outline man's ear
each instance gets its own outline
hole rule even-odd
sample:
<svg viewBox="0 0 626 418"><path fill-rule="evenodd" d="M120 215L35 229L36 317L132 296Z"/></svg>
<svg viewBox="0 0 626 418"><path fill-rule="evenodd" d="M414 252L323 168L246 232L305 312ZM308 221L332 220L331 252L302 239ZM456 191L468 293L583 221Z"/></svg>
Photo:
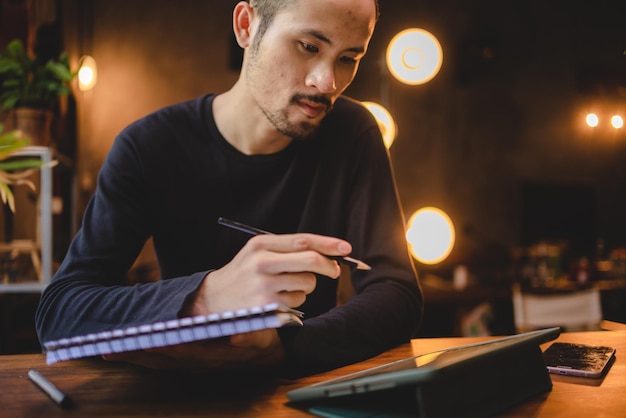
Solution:
<svg viewBox="0 0 626 418"><path fill-rule="evenodd" d="M242 48L246 48L251 45L252 35L252 23L254 16L254 10L247 1L240 1L235 7L233 14L233 31L238 44Z"/></svg>

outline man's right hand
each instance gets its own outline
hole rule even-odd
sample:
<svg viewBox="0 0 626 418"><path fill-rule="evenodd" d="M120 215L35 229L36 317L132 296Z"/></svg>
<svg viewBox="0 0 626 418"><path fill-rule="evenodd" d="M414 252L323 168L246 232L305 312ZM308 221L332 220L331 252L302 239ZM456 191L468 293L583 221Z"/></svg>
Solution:
<svg viewBox="0 0 626 418"><path fill-rule="evenodd" d="M337 238L305 233L278 235L260 235L252 237L233 259L225 266L208 274L205 278L187 314L192 315L202 315L258 306L278 302L290 307L297 307L303 304L307 296L315 289L316 283L315 273L333 278L339 277L340 269L339 264L323 255L347 256L351 251L351 245L347 242Z"/></svg>

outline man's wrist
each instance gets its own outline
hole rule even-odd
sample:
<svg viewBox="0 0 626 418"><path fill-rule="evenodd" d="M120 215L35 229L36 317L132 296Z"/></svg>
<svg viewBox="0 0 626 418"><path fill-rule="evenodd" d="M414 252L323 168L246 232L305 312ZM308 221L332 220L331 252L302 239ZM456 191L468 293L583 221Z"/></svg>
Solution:
<svg viewBox="0 0 626 418"><path fill-rule="evenodd" d="M210 313L208 309L205 296L206 292L204 291L207 278L213 270L207 272L202 280L195 290L188 295L186 299L180 312L180 317L186 317L202 315L206 315Z"/></svg>

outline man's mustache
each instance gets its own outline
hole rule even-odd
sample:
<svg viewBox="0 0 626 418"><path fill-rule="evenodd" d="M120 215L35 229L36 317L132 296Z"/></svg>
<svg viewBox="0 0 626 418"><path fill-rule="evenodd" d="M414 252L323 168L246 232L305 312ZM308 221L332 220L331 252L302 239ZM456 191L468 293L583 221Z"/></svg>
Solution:
<svg viewBox="0 0 626 418"><path fill-rule="evenodd" d="M324 96L320 96L301 94L297 94L292 97L291 102L293 104L297 104L300 100L305 100L325 105L328 111L330 111L332 107L332 103L328 98Z"/></svg>

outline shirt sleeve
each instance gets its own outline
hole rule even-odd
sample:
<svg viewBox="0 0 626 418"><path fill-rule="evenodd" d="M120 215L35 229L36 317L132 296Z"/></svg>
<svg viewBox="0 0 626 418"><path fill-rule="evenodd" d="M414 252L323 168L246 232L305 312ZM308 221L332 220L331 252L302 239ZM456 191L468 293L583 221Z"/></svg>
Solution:
<svg viewBox="0 0 626 418"><path fill-rule="evenodd" d="M36 329L41 342L117 328L167 320L177 318L188 296L197 289L207 272L198 272L186 277L181 277L129 286L126 279L126 274L150 235L150 217L145 207L146 184L143 180L139 159L130 141L117 137L99 173L97 188L89 202L83 217L83 223L53 279L43 292L36 315Z"/></svg>

